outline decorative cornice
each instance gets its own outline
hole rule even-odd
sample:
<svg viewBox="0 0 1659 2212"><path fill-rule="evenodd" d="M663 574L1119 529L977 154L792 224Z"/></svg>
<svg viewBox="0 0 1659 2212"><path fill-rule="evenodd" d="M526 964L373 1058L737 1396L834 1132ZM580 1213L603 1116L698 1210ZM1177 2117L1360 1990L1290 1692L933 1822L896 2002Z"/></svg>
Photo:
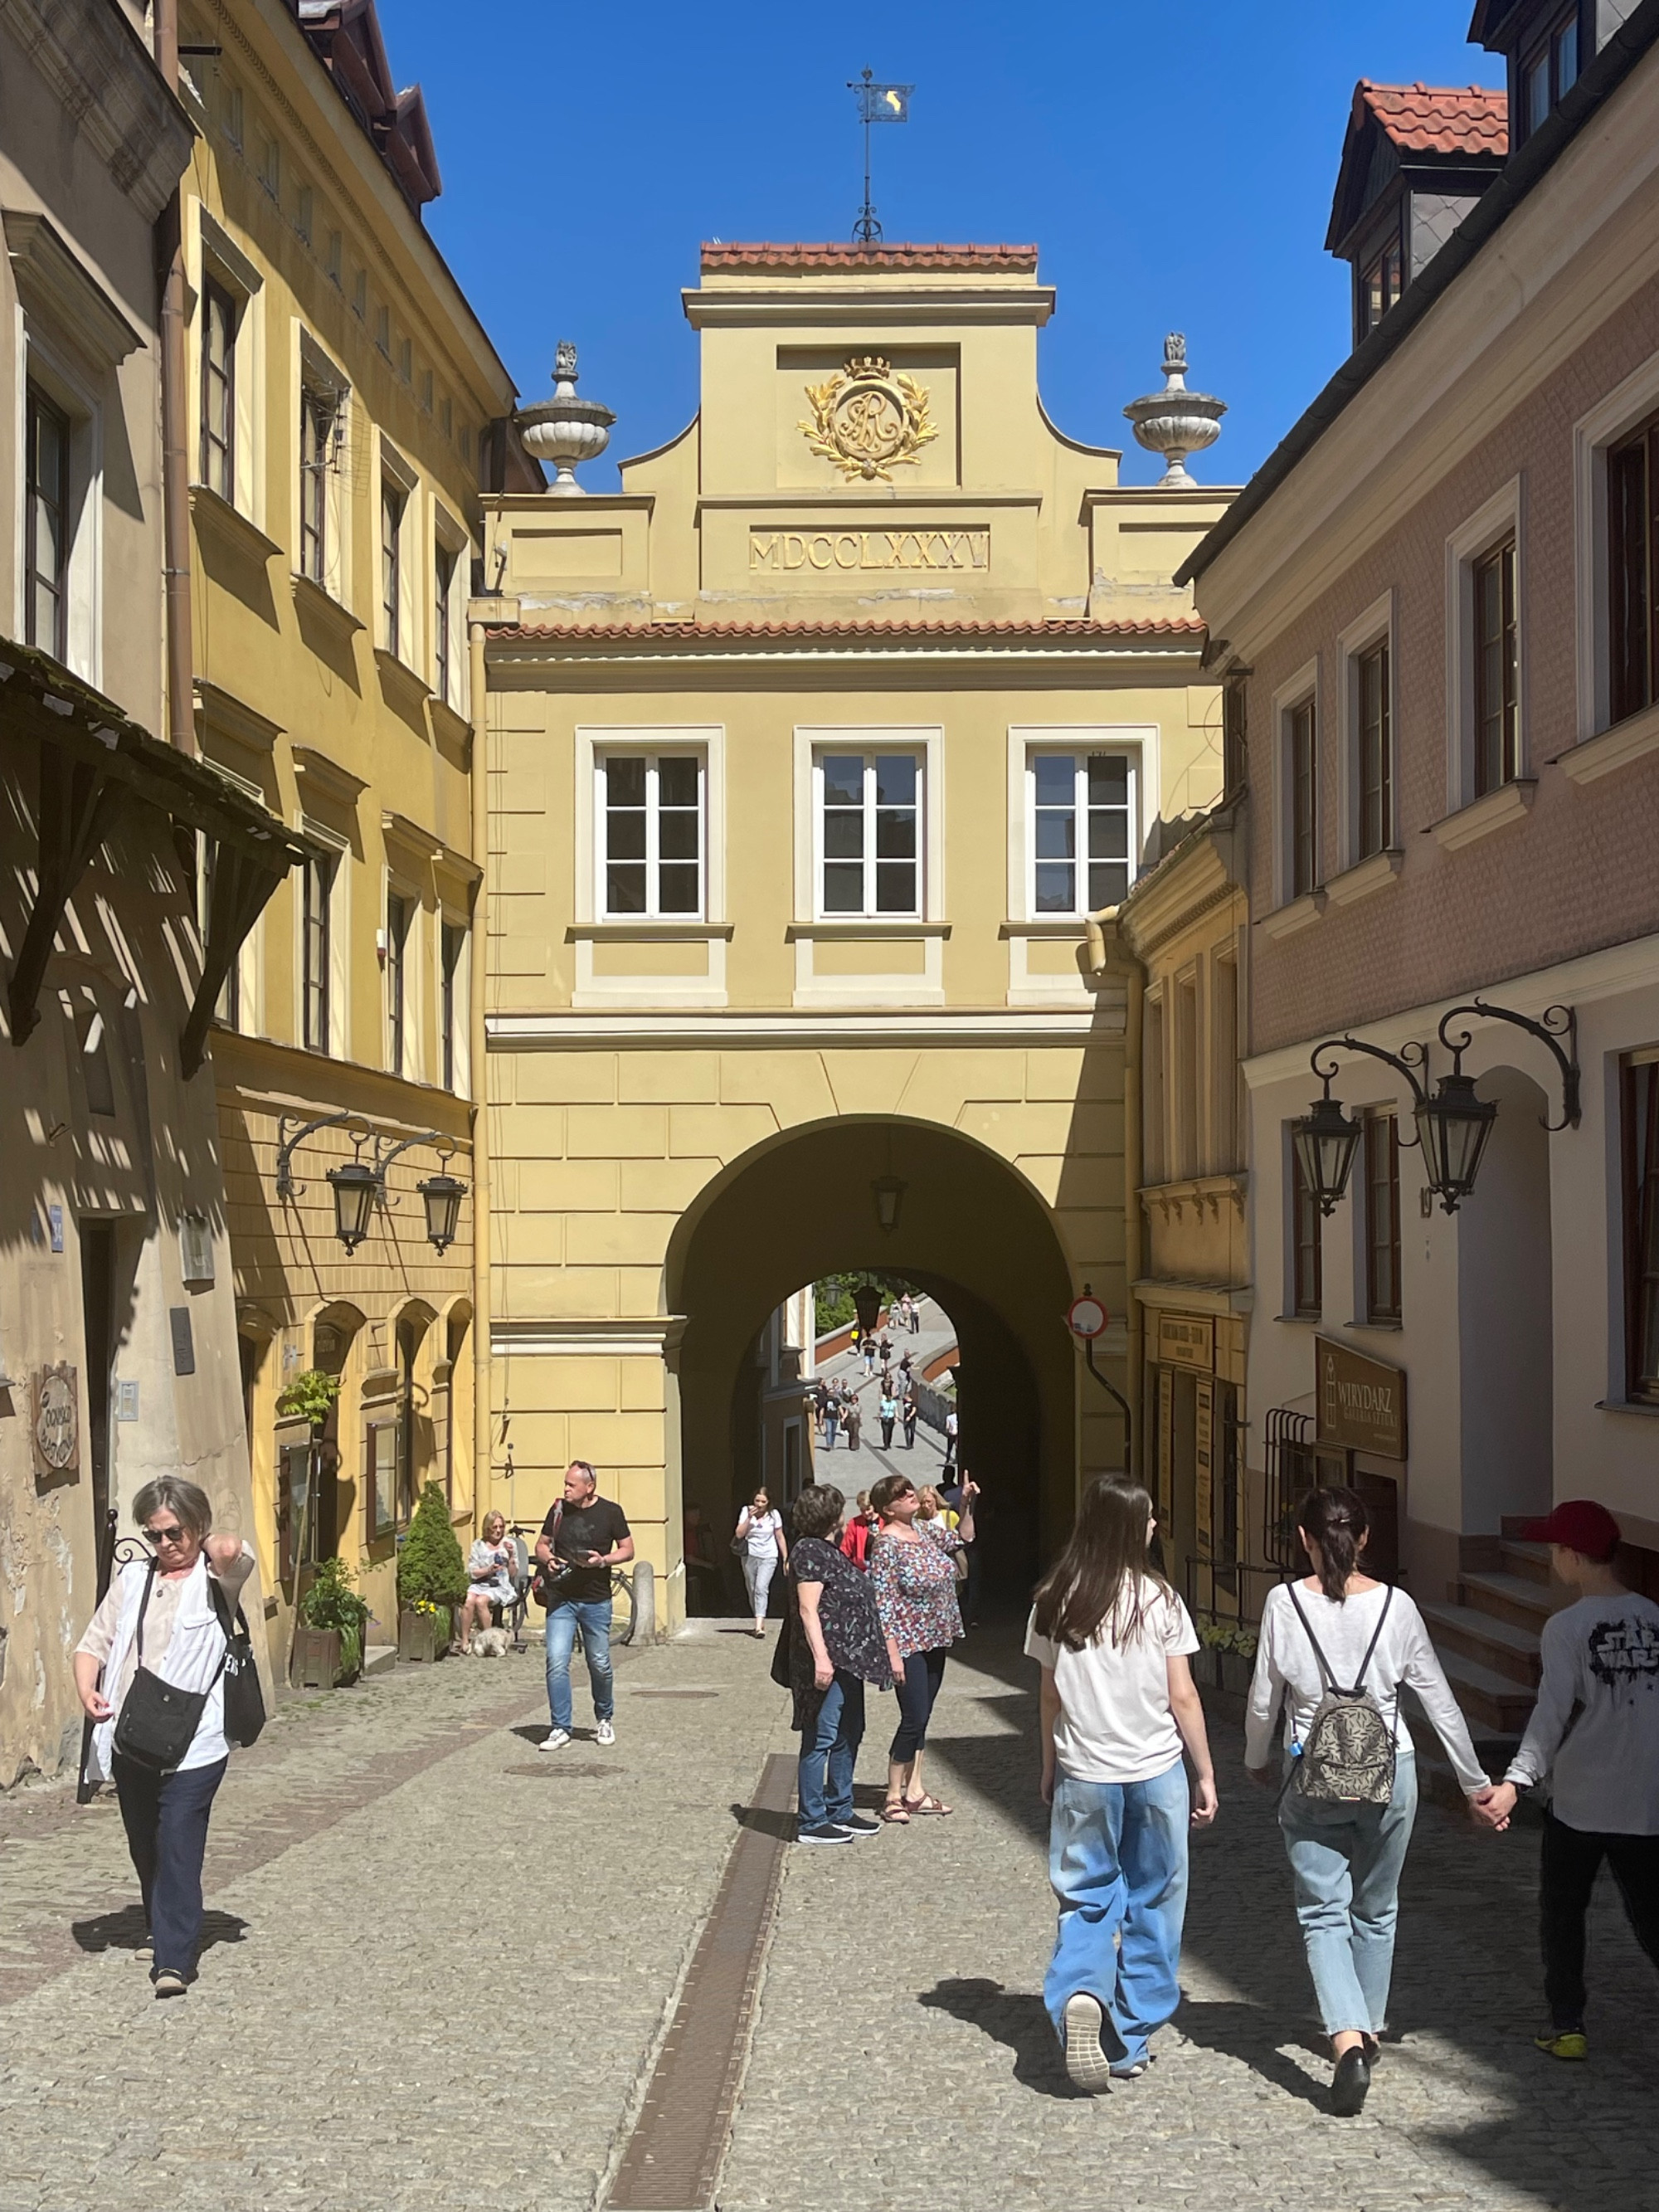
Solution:
<svg viewBox="0 0 1659 2212"><path fill-rule="evenodd" d="M6 210L3 216L5 240L18 292L26 308L40 316L72 339L103 367L114 366L146 344L146 338L132 325L46 216L36 212Z"/></svg>
<svg viewBox="0 0 1659 2212"><path fill-rule="evenodd" d="M147 223L158 217L188 163L194 133L185 110L163 80L149 50L120 6L61 5L61 0L0 0L0 20L50 90L60 121L69 133L104 162L119 193L131 199Z"/></svg>
<svg viewBox="0 0 1659 2212"><path fill-rule="evenodd" d="M855 272L861 270L937 270L965 272L994 270L1009 273L1035 274L1039 263L1036 245L915 243L868 245L858 242L742 242L706 241L701 246L701 267L704 271L742 269Z"/></svg>
<svg viewBox="0 0 1659 2212"><path fill-rule="evenodd" d="M1122 1034L1122 1000L1102 994L1109 1012L999 1011L955 1013L943 1009L890 1012L736 1013L718 1010L658 1012L491 1014L486 1021L487 1048L493 1052L582 1048L629 1051L680 1048L710 1050L797 1048L810 1049L968 1047L1074 1047L1094 1039L1116 1041Z"/></svg>

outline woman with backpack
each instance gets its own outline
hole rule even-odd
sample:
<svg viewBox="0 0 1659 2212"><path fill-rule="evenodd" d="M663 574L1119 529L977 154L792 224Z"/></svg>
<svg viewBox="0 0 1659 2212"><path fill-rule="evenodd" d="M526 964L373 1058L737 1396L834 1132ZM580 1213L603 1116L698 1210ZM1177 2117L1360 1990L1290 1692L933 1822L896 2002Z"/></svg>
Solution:
<svg viewBox="0 0 1659 2212"><path fill-rule="evenodd" d="M1418 1804L1413 1742L1399 1706L1402 1684L1415 1691L1470 1801L1482 1803L1492 1790L1416 1607L1407 1593L1364 1574L1358 1565L1370 1536L1366 1508L1354 1491L1333 1486L1311 1492L1297 1510L1297 1533L1313 1570L1303 1582L1277 1585L1266 1599L1246 1719L1245 1763L1255 1781L1273 1787L1272 1738L1280 1708L1285 1709L1284 1754L1279 1808L1311 1978L1334 2061L1332 2110L1352 2117L1364 2106L1385 2025L1395 1936L1398 1885Z"/></svg>

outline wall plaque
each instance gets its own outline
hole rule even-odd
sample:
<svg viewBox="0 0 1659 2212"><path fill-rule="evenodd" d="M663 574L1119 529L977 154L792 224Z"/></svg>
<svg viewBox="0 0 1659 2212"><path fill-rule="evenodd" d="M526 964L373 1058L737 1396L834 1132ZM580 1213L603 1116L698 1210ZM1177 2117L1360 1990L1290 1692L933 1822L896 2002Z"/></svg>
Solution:
<svg viewBox="0 0 1659 2212"><path fill-rule="evenodd" d="M1215 1327L1213 1318L1158 1313L1156 1357L1160 1364L1175 1364L1212 1373L1214 1365Z"/></svg>
<svg viewBox="0 0 1659 2212"><path fill-rule="evenodd" d="M53 1480L78 1473L79 1450L77 1372L73 1366L61 1364L43 1368L34 1377L32 1439L37 1476Z"/></svg>
<svg viewBox="0 0 1659 2212"><path fill-rule="evenodd" d="M1400 1462L1407 1457L1406 1372L1363 1356L1322 1336L1316 1338L1317 1443L1352 1449Z"/></svg>

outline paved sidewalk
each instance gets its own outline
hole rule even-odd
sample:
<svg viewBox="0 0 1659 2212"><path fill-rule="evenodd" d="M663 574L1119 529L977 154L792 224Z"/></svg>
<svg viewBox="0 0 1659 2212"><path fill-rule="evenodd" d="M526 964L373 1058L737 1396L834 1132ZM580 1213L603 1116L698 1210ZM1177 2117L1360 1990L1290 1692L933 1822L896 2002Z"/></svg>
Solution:
<svg viewBox="0 0 1659 2212"><path fill-rule="evenodd" d="M684 1971L767 1753L794 1747L765 1650L708 1621L673 1645L619 1656L617 1747L578 1741L544 1757L540 1657L409 1669L282 1713L253 1752L239 1754L221 1799L209 1868L211 1946L188 1998L156 2005L132 1951L139 1930L117 1816L39 1789L0 1802L0 2212L454 2212L476 2202L586 2212L618 2159ZM1222 1820L1196 1848L1182 2012L1149 2076L1095 2101L1069 2093L1037 1997L1053 1928L1033 1771L1031 1682L1012 1635L979 1635L946 1673L930 1778L958 1810L852 1847L788 1854L751 2053L719 2196L723 2212L1045 2212L1224 2206L1225 2212L1394 2212L1429 2204L1498 2212L1645 2212L1652 2204L1653 1979L1607 1896L1595 1909L1591 2064L1569 2069L1534 2055L1534 1835L1486 1839L1431 1808L1422 1814L1407 1878L1393 2044L1361 2120L1333 2121L1272 1807L1237 1775L1236 1737L1221 1741ZM876 1697L863 1771L875 1783L893 1715Z"/></svg>

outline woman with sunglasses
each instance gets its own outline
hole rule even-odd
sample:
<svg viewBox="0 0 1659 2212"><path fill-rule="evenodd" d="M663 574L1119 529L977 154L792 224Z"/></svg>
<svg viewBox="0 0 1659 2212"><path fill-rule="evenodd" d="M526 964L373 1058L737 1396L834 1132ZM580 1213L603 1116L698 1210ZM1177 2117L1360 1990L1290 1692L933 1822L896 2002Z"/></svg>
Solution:
<svg viewBox="0 0 1659 2212"><path fill-rule="evenodd" d="M252 1550L237 1536L210 1534L211 1504L200 1487L179 1477L162 1476L142 1487L134 1502L134 1519L154 1549L153 1556L127 1564L116 1577L76 1650L73 1663L77 1694L94 1726L88 1775L114 1783L150 1933L140 1954L151 1956L151 1982L157 1999L183 1995L194 1977L203 1918L202 1870L212 1801L227 1768L229 1747L224 1728L225 1620L234 1619L240 1594L256 1562ZM114 1742L119 1715L141 1665L177 1691L206 1695L194 1735L178 1765L165 1771L125 1755ZM222 1604L216 1604L209 1582L217 1583Z"/></svg>
<svg viewBox="0 0 1659 2212"><path fill-rule="evenodd" d="M913 1815L948 1815L953 1808L927 1792L922 1781L922 1759L931 1713L941 1683L949 1647L964 1634L957 1595L957 1561L973 1536L973 1484L964 1484L958 1530L945 1529L940 1519L917 1521L922 1501L917 1488L902 1474L889 1474L874 1484L869 1496L881 1522L869 1554L871 1580L895 1678L900 1711L899 1723L890 1749L889 1782L881 1819L890 1825L908 1825Z"/></svg>

